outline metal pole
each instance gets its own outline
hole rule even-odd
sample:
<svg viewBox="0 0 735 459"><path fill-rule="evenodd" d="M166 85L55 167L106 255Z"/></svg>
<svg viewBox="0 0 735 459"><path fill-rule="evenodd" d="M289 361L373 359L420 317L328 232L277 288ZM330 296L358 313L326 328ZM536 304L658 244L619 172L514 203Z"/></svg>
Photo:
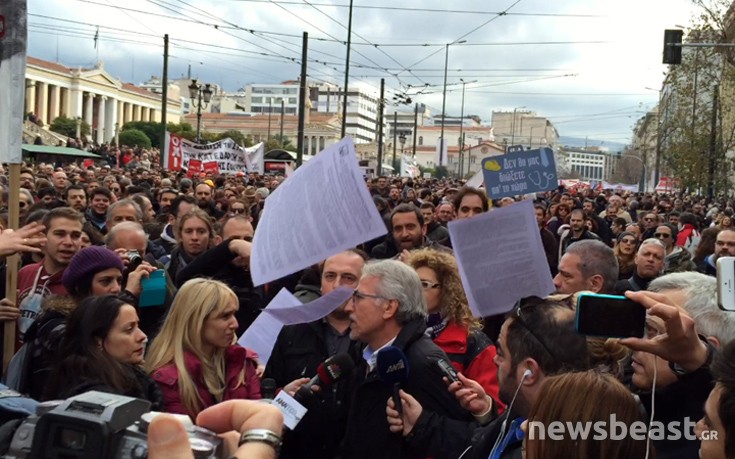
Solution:
<svg viewBox="0 0 735 459"><path fill-rule="evenodd" d="M445 57L443 91L442 103L441 126L440 143L439 162L437 166L443 165L444 136L445 122L446 99L447 87L448 56L449 42L445 46Z"/></svg>
<svg viewBox="0 0 735 459"><path fill-rule="evenodd" d="M713 91L713 97L711 121L711 128L709 150L709 156L707 188L707 195L711 201L714 197L714 182L715 168L716 148L717 126L717 120L718 118L717 113L718 107L719 85L715 85Z"/></svg>
<svg viewBox="0 0 735 459"><path fill-rule="evenodd" d="M284 104L285 100L281 97L281 103L280 124L280 147L283 148L284 144L284 133L283 135L284 127Z"/></svg>
<svg viewBox="0 0 735 459"><path fill-rule="evenodd" d="M349 77L350 59L351 46L352 24L353 0L350 0L349 7L348 27L347 34L347 45L345 66L344 87L342 113L342 121L341 136L343 139L346 135L347 102Z"/></svg>
<svg viewBox="0 0 735 459"><path fill-rule="evenodd" d="M196 135L197 143L201 143L200 132L201 111L202 107L202 93L201 88L198 89L197 102L197 126Z"/></svg>
<svg viewBox="0 0 735 459"><path fill-rule="evenodd" d="M272 97L269 97L269 101L268 120L268 141L270 141L271 137L271 124L272 104Z"/></svg>
<svg viewBox="0 0 735 459"><path fill-rule="evenodd" d="M458 175L461 179L463 170L462 163L462 159L464 143L463 132L464 110L465 94L465 90L466 82L462 79L459 80L462 82L462 94L461 105L460 128L460 132L459 137L460 143L459 154Z"/></svg>
<svg viewBox="0 0 735 459"><path fill-rule="evenodd" d="M513 114L513 118L511 124L512 133L511 136L511 140L510 145L512 146L514 145L515 129L515 124L517 108L514 108Z"/></svg>
<svg viewBox="0 0 735 459"><path fill-rule="evenodd" d="M378 162L376 172L377 176L382 175L383 146L383 127L384 105L384 90L385 80L381 79L380 93L380 97L378 107L378 120L377 124L378 136L378 149L377 158Z"/></svg>
<svg viewBox="0 0 735 459"><path fill-rule="evenodd" d="M394 111L393 130L393 154L392 165L394 169L395 173L396 165L397 143L397 111Z"/></svg>
<svg viewBox="0 0 735 459"><path fill-rule="evenodd" d="M417 133L418 123L418 103L415 104L414 117L413 138L413 146L412 157L415 159L417 143L418 131Z"/></svg>
<svg viewBox="0 0 735 459"><path fill-rule="evenodd" d="M297 137L297 154L296 167L301 166L303 161L304 141L306 99L307 93L307 85L306 81L307 75L308 32L303 32L301 70L299 94L298 118Z"/></svg>
<svg viewBox="0 0 735 459"><path fill-rule="evenodd" d="M164 163L165 154L167 154L166 148L167 114L168 84L168 65L169 43L169 38L168 34L164 34L164 53L163 60L162 83L162 96L161 126L160 151L160 166L163 167ZM120 129L116 129L116 141L118 148L119 146L118 133Z"/></svg>

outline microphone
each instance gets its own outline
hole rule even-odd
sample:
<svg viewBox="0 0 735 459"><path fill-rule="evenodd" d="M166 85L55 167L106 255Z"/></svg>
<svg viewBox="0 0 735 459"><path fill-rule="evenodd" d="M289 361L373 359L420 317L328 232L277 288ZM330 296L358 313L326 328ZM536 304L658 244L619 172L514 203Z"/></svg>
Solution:
<svg viewBox="0 0 735 459"><path fill-rule="evenodd" d="M380 351L377 355L376 364L380 380L392 386L392 399L401 418L403 414L399 391L402 383L408 379L409 371L409 363L407 358L403 352L398 348L393 346L389 346Z"/></svg>
<svg viewBox="0 0 735 459"><path fill-rule="evenodd" d="M271 400L275 398L276 392L276 381L272 378L264 378L261 382L261 393L262 399L267 400Z"/></svg>
<svg viewBox="0 0 735 459"><path fill-rule="evenodd" d="M317 370L317 374L307 383L301 386L295 394L294 399L300 403L304 402L313 396L312 386L317 385L321 388L327 387L350 374L354 370L355 364L351 357L347 354L339 354L329 358L318 366Z"/></svg>

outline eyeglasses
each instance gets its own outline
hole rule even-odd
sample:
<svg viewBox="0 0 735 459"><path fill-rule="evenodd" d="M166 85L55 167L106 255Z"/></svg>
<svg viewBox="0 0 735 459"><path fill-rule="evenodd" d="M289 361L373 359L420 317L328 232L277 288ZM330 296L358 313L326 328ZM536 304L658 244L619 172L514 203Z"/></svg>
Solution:
<svg viewBox="0 0 735 459"><path fill-rule="evenodd" d="M655 220L653 218L645 217L642 219L645 221L651 221Z"/></svg>
<svg viewBox="0 0 735 459"><path fill-rule="evenodd" d="M230 210L234 213L239 214L246 212L244 208L234 208Z"/></svg>
<svg viewBox="0 0 735 459"><path fill-rule="evenodd" d="M438 288L442 285L438 283L433 283L428 281L422 280L421 283L423 289L433 289Z"/></svg>
<svg viewBox="0 0 735 459"><path fill-rule="evenodd" d="M382 296L376 295L365 294L355 289L353 293L352 298L353 301L362 300L367 298L378 299L389 299Z"/></svg>
<svg viewBox="0 0 735 459"><path fill-rule="evenodd" d="M669 238L673 236L671 234L663 233L654 233L654 238L660 238L667 239Z"/></svg>
<svg viewBox="0 0 735 459"><path fill-rule="evenodd" d="M630 244L635 244L636 242L636 240L634 239L623 239L622 238L621 243Z"/></svg>
<svg viewBox="0 0 735 459"><path fill-rule="evenodd" d="M545 302L543 299L536 297L528 297L530 298L521 299L516 307L515 316L517 324L518 323L545 349L550 356L556 360L560 360L541 337L532 330L524 319L523 314L523 309L530 307L540 305Z"/></svg>

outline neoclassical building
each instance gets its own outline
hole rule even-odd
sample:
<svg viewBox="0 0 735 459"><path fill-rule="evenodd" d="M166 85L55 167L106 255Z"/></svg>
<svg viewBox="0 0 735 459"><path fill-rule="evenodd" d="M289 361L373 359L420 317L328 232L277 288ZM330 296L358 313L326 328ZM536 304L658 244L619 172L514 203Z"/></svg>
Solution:
<svg viewBox="0 0 735 459"><path fill-rule="evenodd" d="M160 121L162 107L160 95L121 81L106 72L102 63L91 69L71 68L55 63L27 56L26 76L25 113L32 112L47 126L56 118L62 115L72 118L79 118L91 125L93 140L98 143L107 142L113 139L125 123L133 121ZM167 122L179 123L181 115L181 102L178 87L170 86L168 95Z"/></svg>

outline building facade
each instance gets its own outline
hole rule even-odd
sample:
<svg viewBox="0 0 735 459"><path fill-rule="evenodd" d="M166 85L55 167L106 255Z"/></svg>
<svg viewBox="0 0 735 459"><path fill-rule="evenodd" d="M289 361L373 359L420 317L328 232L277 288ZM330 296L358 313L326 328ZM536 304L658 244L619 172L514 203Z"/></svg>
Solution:
<svg viewBox="0 0 735 459"><path fill-rule="evenodd" d="M25 112L34 114L44 126L48 126L59 116L82 119L92 127L92 138L96 143L110 142L125 123L133 121L160 121L162 105L160 96L129 83L122 82L105 71L102 62L92 69L72 68L28 56L26 70ZM181 111L181 103L177 94L169 94L167 120L178 124Z"/></svg>
<svg viewBox="0 0 735 459"><path fill-rule="evenodd" d="M536 112L528 110L516 110L510 111L492 112L491 124L493 127L496 139L499 144L508 145L521 145L528 149L547 147L554 149L558 147L559 139L559 134L552 122L543 116L539 116Z"/></svg>
<svg viewBox="0 0 735 459"><path fill-rule="evenodd" d="M313 111L320 114L338 114L341 123L342 113L346 113L346 134L352 136L354 143L370 143L378 140L378 109L379 95L358 86L354 86L349 89L347 95L347 109L342 108L344 91L339 87L331 85L320 85L309 92ZM384 142L387 138L388 110L386 110L382 126Z"/></svg>

